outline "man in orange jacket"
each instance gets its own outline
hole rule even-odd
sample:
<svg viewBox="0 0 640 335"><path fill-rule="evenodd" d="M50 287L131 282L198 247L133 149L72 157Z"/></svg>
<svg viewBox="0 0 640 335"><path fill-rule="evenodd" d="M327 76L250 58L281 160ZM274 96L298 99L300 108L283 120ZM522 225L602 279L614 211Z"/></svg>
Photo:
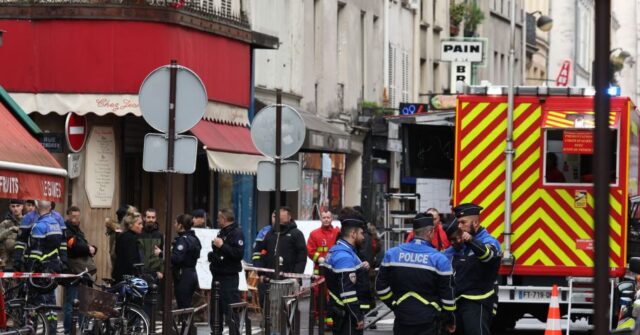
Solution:
<svg viewBox="0 0 640 335"><path fill-rule="evenodd" d="M332 224L333 217L331 211L326 210L321 213L321 227L312 231L307 242L308 257L314 262L314 274L319 276L319 264L324 262L324 259L332 246L336 243L340 230L338 227L333 227ZM319 292L318 287L314 287L314 297L316 303L314 307L314 314L317 320L319 314L318 305L319 300L318 298ZM324 320L328 326L332 326L332 320L328 318ZM328 297L324 297L325 301Z"/></svg>

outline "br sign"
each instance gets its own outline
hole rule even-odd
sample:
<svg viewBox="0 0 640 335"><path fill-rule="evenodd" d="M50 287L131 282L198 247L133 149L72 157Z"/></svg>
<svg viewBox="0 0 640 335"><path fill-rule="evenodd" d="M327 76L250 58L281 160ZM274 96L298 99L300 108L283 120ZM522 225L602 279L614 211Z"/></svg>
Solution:
<svg viewBox="0 0 640 335"><path fill-rule="evenodd" d="M483 41L471 41L450 40L441 42L442 47L441 52L441 61L460 62L466 62L479 63L483 62L483 57L484 53L483 48Z"/></svg>

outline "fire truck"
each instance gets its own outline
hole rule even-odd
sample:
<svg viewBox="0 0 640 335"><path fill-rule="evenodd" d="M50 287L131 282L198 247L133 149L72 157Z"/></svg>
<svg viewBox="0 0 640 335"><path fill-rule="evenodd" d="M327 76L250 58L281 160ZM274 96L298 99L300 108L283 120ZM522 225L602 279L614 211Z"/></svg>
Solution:
<svg viewBox="0 0 640 335"><path fill-rule="evenodd" d="M593 314L592 302L594 215L593 167L594 122L593 89L570 87L516 87L511 121L508 117L507 89L503 87L468 86L458 98L456 108L453 200L455 204L475 203L485 208L481 214L481 225L502 243L505 255L500 271L498 316L495 322L499 328L512 326L526 313L545 321L553 283L559 285L562 315L567 315L567 322ZM629 243L630 220L638 202L638 133L640 117L630 98L611 96L609 119L611 145L609 266L612 298L617 280L625 275L629 252L638 243ZM512 122L513 138L512 170L507 172L506 142L508 122ZM510 199L510 230L505 228L506 199ZM507 176L511 174L511 194L506 196ZM616 314L612 305L611 314Z"/></svg>

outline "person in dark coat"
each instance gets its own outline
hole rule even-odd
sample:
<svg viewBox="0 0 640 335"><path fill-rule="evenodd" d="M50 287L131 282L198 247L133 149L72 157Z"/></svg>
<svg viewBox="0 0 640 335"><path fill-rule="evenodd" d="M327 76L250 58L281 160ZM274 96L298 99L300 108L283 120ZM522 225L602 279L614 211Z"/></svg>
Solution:
<svg viewBox="0 0 640 335"><path fill-rule="evenodd" d="M280 232L276 234L275 229L271 229L265 236L261 244L262 250L254 252L254 255L259 255L259 257L254 259L254 266L264 268L275 269L276 261L275 253L277 244L281 272L303 273L306 265L307 254L306 241L302 232L298 229L296 224L292 218L290 208L286 207L281 207L279 211L280 219ZM260 305L264 307L264 298L266 287L265 278L275 278L275 273L259 273L260 277L258 286Z"/></svg>
<svg viewBox="0 0 640 335"><path fill-rule="evenodd" d="M67 228L66 234L67 244L68 264L70 272L74 274L78 274L87 271L92 275L96 274L97 268L93 259L97 251L97 246L89 244L80 226L80 209L76 206L71 206L66 210L67 218L65 224ZM65 288L63 309L64 313L64 328L65 334L70 334L72 325L72 308L73 300L78 299L78 293L77 284L73 285L69 284Z"/></svg>
<svg viewBox="0 0 640 335"><path fill-rule="evenodd" d="M191 229L193 222L191 215L183 214L178 216L174 222L178 235L173 242L171 257L172 270L174 278L174 288L177 305L179 309L191 307L191 304L194 293L198 286L197 276L195 267L201 251L201 244L199 240Z"/></svg>
<svg viewBox="0 0 640 335"><path fill-rule="evenodd" d="M241 263L244 253L244 236L239 226L235 221L235 217L232 209L223 209L218 214L218 218L217 222L220 230L217 236L212 242L212 250L208 255L208 259L210 263L210 270L212 274L212 289L216 281L220 283L220 298L218 312L218 329L222 330L222 324L223 316L226 316L226 322L229 326L232 314L228 306L232 303L240 302L240 295L238 287L239 283L239 273L242 269ZM210 308L210 326L213 331L215 325L214 307ZM211 306L213 306L214 300L213 294L211 297Z"/></svg>
<svg viewBox="0 0 640 335"><path fill-rule="evenodd" d="M296 223L293 221L290 208L286 207L281 207L279 212L280 216L280 232L278 235L273 228L266 234L263 245L262 257L254 261L254 266L266 268L275 269L276 260L275 257L276 245L278 245L278 250L281 264L280 268L280 272L303 273L306 265L307 252L306 241L303 234L297 227ZM274 277L273 273L263 273L262 276Z"/></svg>
<svg viewBox="0 0 640 335"><path fill-rule="evenodd" d="M123 275L138 275L135 265L143 263L143 259L138 238L142 231L143 227L142 217L135 207L129 207L127 213L123 219L124 227L126 231L118 236L115 245L115 251L116 259L111 277L117 282L123 281Z"/></svg>

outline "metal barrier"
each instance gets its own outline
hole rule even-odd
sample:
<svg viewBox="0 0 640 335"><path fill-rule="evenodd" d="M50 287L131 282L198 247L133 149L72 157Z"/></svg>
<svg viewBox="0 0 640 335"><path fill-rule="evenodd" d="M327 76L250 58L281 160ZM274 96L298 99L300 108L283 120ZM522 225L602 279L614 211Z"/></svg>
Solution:
<svg viewBox="0 0 640 335"><path fill-rule="evenodd" d="M248 304L245 302L241 302L237 303L229 304L230 309L232 313L231 322L232 323L229 327L229 335L240 335L243 328L245 329L245 335L251 335L252 333L251 321L248 316Z"/></svg>
<svg viewBox="0 0 640 335"><path fill-rule="evenodd" d="M272 279L269 284L271 293L270 296L270 307L267 313L271 314L271 322L272 334L278 334L282 335L287 334L287 326L286 321L288 316L282 308L284 297L294 295L296 291L297 281L294 279L290 279L276 280Z"/></svg>

